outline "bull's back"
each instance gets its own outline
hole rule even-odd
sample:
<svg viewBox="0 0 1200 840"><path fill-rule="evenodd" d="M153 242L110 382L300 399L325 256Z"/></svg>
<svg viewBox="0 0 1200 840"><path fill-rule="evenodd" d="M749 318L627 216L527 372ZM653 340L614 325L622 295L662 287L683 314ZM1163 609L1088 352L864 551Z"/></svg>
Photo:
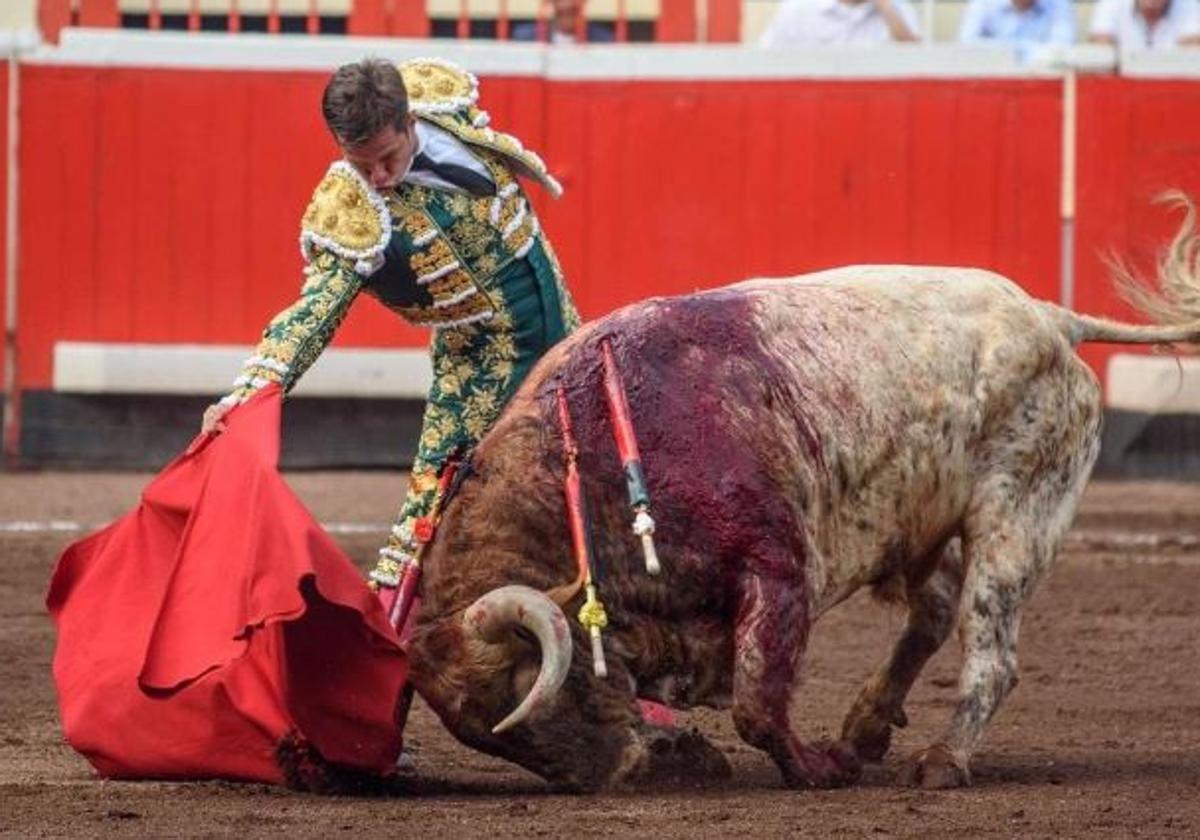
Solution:
<svg viewBox="0 0 1200 840"><path fill-rule="evenodd" d="M989 422L1008 411L1023 382L1074 355L1048 311L1003 277L979 270L869 266L834 270L790 279L748 281L727 288L634 304L590 324L553 350L531 377L526 397L544 392L550 380L579 384L571 406L581 419L583 451L603 452L612 443L599 390L598 341L611 338L629 391L637 432L657 503L684 514L695 526L679 536L727 558L751 555L755 539L792 541L801 531L817 556L851 545L869 565L888 538L902 531L916 544L934 542L966 504Z"/></svg>
<svg viewBox="0 0 1200 840"><path fill-rule="evenodd" d="M814 524L814 537L836 560L824 574L829 604L876 575L888 552L914 556L934 549L957 528L977 491L997 472L1021 473L1044 457L1044 441L1070 427L1085 437L1099 407L1099 392L1090 370L1076 357L1055 310L1035 300L1003 277L979 270L879 266L841 269L786 281L752 281L737 287L759 298L765 345L787 364L804 391L797 407L809 424L820 430L825 468L811 486L828 489Z"/></svg>

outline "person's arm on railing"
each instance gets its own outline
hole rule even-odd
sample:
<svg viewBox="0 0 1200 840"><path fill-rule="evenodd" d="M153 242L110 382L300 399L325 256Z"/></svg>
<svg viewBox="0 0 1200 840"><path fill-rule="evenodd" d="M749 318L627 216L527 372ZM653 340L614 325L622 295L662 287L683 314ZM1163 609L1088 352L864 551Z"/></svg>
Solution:
<svg viewBox="0 0 1200 840"><path fill-rule="evenodd" d="M871 0L876 9L883 18L893 41L900 42L914 42L920 40L919 29L914 18L910 21L900 8L891 0Z"/></svg>
<svg viewBox="0 0 1200 840"><path fill-rule="evenodd" d="M1089 42L1113 45L1117 45L1118 17L1120 7L1116 0L1099 0L1094 8L1091 20Z"/></svg>

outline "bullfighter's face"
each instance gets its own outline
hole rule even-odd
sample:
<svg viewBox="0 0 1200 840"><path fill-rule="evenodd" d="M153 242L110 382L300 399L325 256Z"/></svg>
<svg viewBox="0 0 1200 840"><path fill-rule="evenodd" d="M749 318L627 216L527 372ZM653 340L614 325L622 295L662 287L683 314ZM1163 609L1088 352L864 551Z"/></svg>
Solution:
<svg viewBox="0 0 1200 840"><path fill-rule="evenodd" d="M491 592L468 609L419 626L412 643L412 677L417 690L455 736L470 747L513 761L566 790L594 790L612 785L646 765L647 752L638 733L640 716L627 681L614 673L602 681L593 675L586 639L577 627L573 635L560 609L541 593L526 589L527 603L505 604Z"/></svg>
<svg viewBox="0 0 1200 840"><path fill-rule="evenodd" d="M375 190L389 189L398 185L411 168L412 162L419 149L413 114L408 114L402 127L387 126L368 140L354 145L342 144L342 151L345 158Z"/></svg>

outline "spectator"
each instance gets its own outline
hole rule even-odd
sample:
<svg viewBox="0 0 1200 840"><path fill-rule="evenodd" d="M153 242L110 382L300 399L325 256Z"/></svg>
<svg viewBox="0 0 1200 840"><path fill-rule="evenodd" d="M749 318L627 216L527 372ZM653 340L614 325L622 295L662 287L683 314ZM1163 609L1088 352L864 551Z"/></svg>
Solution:
<svg viewBox="0 0 1200 840"><path fill-rule="evenodd" d="M1032 48L1039 44L1070 45L1075 41L1075 16L1070 0L969 0L959 29L959 41L963 43L1001 42L1014 45L1020 58L1024 61Z"/></svg>
<svg viewBox="0 0 1200 840"><path fill-rule="evenodd" d="M762 47L788 47L810 45L845 45L878 44L890 41L907 42L920 40L920 31L915 10L908 0L786 0L759 39Z"/></svg>
<svg viewBox="0 0 1200 840"><path fill-rule="evenodd" d="M516 41L531 41L544 40L553 45L575 44L577 40L578 27L584 12L584 0L551 0L551 14L545 24L544 35L539 39L538 21L520 21L513 24L510 30L510 39ZM615 41L613 28L610 24L594 21L586 21L583 29L586 42L608 43Z"/></svg>
<svg viewBox="0 0 1200 840"><path fill-rule="evenodd" d="M1093 12L1090 41L1097 43L1113 44L1125 49L1167 49L1175 47L1200 45L1200 0L1099 0Z"/></svg>

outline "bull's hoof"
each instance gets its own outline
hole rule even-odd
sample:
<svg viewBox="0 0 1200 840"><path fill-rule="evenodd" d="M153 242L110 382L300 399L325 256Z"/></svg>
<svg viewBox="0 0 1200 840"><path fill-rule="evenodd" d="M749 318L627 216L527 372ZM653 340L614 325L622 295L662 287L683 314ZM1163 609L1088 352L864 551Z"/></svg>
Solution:
<svg viewBox="0 0 1200 840"><path fill-rule="evenodd" d="M842 739L852 745L859 760L865 763L880 763L890 748L893 727L904 728L907 724L907 718L902 709L887 718L876 712L848 717L843 727Z"/></svg>
<svg viewBox="0 0 1200 840"><path fill-rule="evenodd" d="M872 732L863 732L854 734L849 740L859 760L865 763L880 763L891 747L891 727L886 728Z"/></svg>
<svg viewBox="0 0 1200 840"><path fill-rule="evenodd" d="M704 781L728 778L732 775L732 769L725 755L708 741L698 730L689 731L677 730L662 730L647 737L648 758L646 775L658 779Z"/></svg>
<svg viewBox="0 0 1200 840"><path fill-rule="evenodd" d="M948 745L938 743L918 752L909 758L900 772L899 782L907 786L929 789L945 789L969 786L971 780L969 770L965 762L957 761Z"/></svg>
<svg viewBox="0 0 1200 840"><path fill-rule="evenodd" d="M839 741L814 744L801 747L798 755L783 762L778 762L783 770L785 781L791 788L820 788L824 789L844 787L856 783L861 776L862 765L852 746L845 742Z"/></svg>

